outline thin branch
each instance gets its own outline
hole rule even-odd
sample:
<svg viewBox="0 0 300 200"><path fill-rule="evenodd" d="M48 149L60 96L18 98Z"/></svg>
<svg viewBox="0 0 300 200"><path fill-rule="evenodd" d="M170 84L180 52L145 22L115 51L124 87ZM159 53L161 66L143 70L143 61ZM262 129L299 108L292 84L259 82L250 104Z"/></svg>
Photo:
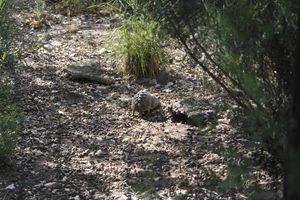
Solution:
<svg viewBox="0 0 300 200"><path fill-rule="evenodd" d="M178 34L178 30L179 31L174 22L173 20L171 23L176 33L175 33L185 48L188 54L193 58L196 63L200 65L205 72L208 73L209 76L213 78L214 82L215 81L229 94L238 104L240 106L247 110L251 109L239 99L236 96L229 88L227 88L225 84L221 81L209 70L207 66L206 66L201 62L197 59L182 37Z"/></svg>
<svg viewBox="0 0 300 200"><path fill-rule="evenodd" d="M223 82L210 71L208 67L198 60L196 56L192 53L192 51L188 46L185 41L183 37L179 34L179 30L176 24L172 18L173 17L178 19L178 18L172 9L172 17L168 17L171 24L174 30L177 37L183 45L185 49L190 56L196 63L200 65L205 72L228 93L238 104L238 105L242 107L246 110L249 110L251 106L248 106L245 104L238 98L236 96Z"/></svg>
<svg viewBox="0 0 300 200"><path fill-rule="evenodd" d="M216 62L206 50L195 37L195 33L192 27L189 18L187 22L186 22L189 28L189 30L192 34L193 41L195 42L197 46L199 46L201 50L212 64L214 64L229 80L236 86L243 91L244 94L250 99L258 106L260 106L261 105L257 102L258 101L251 96L240 83L230 76L228 72L224 70L222 66Z"/></svg>

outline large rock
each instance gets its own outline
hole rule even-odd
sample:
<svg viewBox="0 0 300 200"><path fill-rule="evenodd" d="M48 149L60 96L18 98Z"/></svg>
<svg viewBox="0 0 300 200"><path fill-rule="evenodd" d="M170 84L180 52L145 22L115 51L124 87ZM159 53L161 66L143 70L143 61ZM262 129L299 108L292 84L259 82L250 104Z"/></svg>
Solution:
<svg viewBox="0 0 300 200"><path fill-rule="evenodd" d="M105 71L102 69L101 68L100 63L97 61L91 61L89 62L77 64L73 64L67 67L66 70L68 71L71 80L83 80L87 81L96 82L107 85L115 83L113 78L108 76L109 75L105 75Z"/></svg>
<svg viewBox="0 0 300 200"><path fill-rule="evenodd" d="M199 126L206 123L211 120L214 120L216 114L214 110L208 108L207 102L203 101L196 101L192 99L188 99L184 100L175 102L170 105L169 110L173 119L176 121L182 121L197 126Z"/></svg>

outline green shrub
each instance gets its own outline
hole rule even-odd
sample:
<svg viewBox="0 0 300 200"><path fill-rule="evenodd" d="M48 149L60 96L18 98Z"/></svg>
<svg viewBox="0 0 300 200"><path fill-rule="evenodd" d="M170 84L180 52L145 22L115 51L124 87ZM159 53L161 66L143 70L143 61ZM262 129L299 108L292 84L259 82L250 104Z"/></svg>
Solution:
<svg viewBox="0 0 300 200"><path fill-rule="evenodd" d="M244 110L245 131L253 135L260 141L267 145L269 149L283 152L283 145L286 136L289 99L288 96L291 89L290 81L293 74L292 67L296 57L295 50L297 24L297 13L299 6L295 0L284 1L280 0L271 2L266 0L252 2L247 0L215 1L179 0L175 2L171 0L152 1L151 15L163 22L165 27L180 41L190 57L224 89L229 92L231 96ZM207 64L200 59L202 53L206 55ZM235 95L233 91L240 90L242 95Z"/></svg>
<svg viewBox="0 0 300 200"><path fill-rule="evenodd" d="M118 60L119 71L126 75L132 75L137 78L148 76L152 76L158 74L164 63L165 54L164 50L160 47L159 28L160 28L158 23L152 20L147 20L143 17L137 18L133 17L126 20L124 24L116 30L114 39L113 40L114 45L113 46L114 51Z"/></svg>
<svg viewBox="0 0 300 200"><path fill-rule="evenodd" d="M8 59L8 51L10 44L10 37L11 25L9 17L9 10L11 6L12 1L10 0L0 0L0 63Z"/></svg>
<svg viewBox="0 0 300 200"><path fill-rule="evenodd" d="M12 4L12 0L0 0L0 165L8 164L15 152L16 145L17 139L17 133L18 125L16 120L17 118L17 114L14 102L12 97L11 88L12 82L9 77L10 68L12 67L13 59L12 53L10 52L11 40L11 31L12 29L11 24L12 24L9 18L10 14L10 9Z"/></svg>
<svg viewBox="0 0 300 200"><path fill-rule="evenodd" d="M84 12L96 13L100 11L103 7L107 7L108 9L108 4L106 4L106 0L58 0L58 1L54 3L54 10L57 12L70 16L75 16ZM53 2L49 1L49 4Z"/></svg>
<svg viewBox="0 0 300 200"><path fill-rule="evenodd" d="M13 109L6 113L1 113L0 116L0 165L3 165L9 163L11 159L14 155L17 141L17 129L18 125L16 121L17 116L17 112Z"/></svg>
<svg viewBox="0 0 300 200"><path fill-rule="evenodd" d="M84 7L83 2L82 0L60 0L56 2L55 2L54 6L54 10L57 12L61 13L68 16L72 16L80 14L83 10Z"/></svg>
<svg viewBox="0 0 300 200"><path fill-rule="evenodd" d="M44 11L46 4L45 5L45 0L35 0L35 4L36 4L34 12L34 15L31 20L32 20L31 23L32 26L37 29L42 27L42 26L44 19Z"/></svg>
<svg viewBox="0 0 300 200"><path fill-rule="evenodd" d="M112 15L117 13L121 13L122 11L122 5L120 5L121 2L117 0L110 0L99 4L95 4L91 6L90 7L90 8L94 8L95 7L101 8L107 12L108 13Z"/></svg>
<svg viewBox="0 0 300 200"><path fill-rule="evenodd" d="M256 105L247 113L244 121L245 129L259 140L264 142L271 151L278 156L282 155L284 146L283 146L286 135L288 116L288 106L289 102L288 97L291 88L290 83L292 72L292 67L295 61L296 27L297 20L296 16L298 4L293 0L268 2L270 1L263 1L252 3L246 0L234 0L229 3L224 3L222 7L218 7L207 3L216 14L215 18L219 28L217 31L219 36L217 41L220 45L219 50L215 52L216 57L222 62L225 70L240 84L236 85L245 92L250 103Z"/></svg>
<svg viewBox="0 0 300 200"><path fill-rule="evenodd" d="M1 68L0 85L0 166L9 163L12 157L14 156L17 140L18 125L17 120L18 116L19 116L14 103L13 94L11 88L11 82L4 70ZM0 66L1 67L1 63Z"/></svg>
<svg viewBox="0 0 300 200"><path fill-rule="evenodd" d="M152 1L140 0L121 0L123 1L117 0L108 0L98 5L111 14L123 14L125 17L125 15L135 16L141 16L141 14L149 14L148 9L152 5Z"/></svg>
<svg viewBox="0 0 300 200"><path fill-rule="evenodd" d="M0 64L0 70L1 68L0 75L0 166L10 163L11 159L14 155L17 142L17 136L19 125L18 127L17 119L19 116L14 101L12 90L12 82L8 75L9 69L2 67L4 63Z"/></svg>

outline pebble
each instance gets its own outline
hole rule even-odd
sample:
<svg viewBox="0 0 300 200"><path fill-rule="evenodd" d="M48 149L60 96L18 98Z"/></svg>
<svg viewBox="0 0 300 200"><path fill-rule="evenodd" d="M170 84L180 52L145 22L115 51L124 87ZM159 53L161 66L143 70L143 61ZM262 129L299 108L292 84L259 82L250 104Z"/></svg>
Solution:
<svg viewBox="0 0 300 200"><path fill-rule="evenodd" d="M12 184L8 185L5 189L10 190L14 190L16 188L14 184Z"/></svg>
<svg viewBox="0 0 300 200"><path fill-rule="evenodd" d="M169 82L168 84L167 82L167 87L170 87L174 85L174 83L173 82Z"/></svg>
<svg viewBox="0 0 300 200"><path fill-rule="evenodd" d="M49 182L43 185L48 188L53 188L58 186L58 183L56 182Z"/></svg>
<svg viewBox="0 0 300 200"><path fill-rule="evenodd" d="M102 150L99 150L95 152L95 156L103 156L104 154Z"/></svg>
<svg viewBox="0 0 300 200"><path fill-rule="evenodd" d="M109 51L105 48L101 48L99 51L99 54L107 53Z"/></svg>
<svg viewBox="0 0 300 200"><path fill-rule="evenodd" d="M53 46L49 44L45 44L44 46L44 50L45 49L48 51L52 51L53 50Z"/></svg>
<svg viewBox="0 0 300 200"><path fill-rule="evenodd" d="M74 196L76 197L71 197L68 199L73 200L80 200L80 199L79 195Z"/></svg>

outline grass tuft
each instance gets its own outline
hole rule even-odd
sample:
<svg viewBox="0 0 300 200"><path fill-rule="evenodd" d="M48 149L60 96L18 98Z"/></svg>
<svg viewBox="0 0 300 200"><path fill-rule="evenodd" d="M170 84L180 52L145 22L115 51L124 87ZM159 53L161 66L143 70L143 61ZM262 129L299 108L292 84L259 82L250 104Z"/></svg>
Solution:
<svg viewBox="0 0 300 200"><path fill-rule="evenodd" d="M127 75L133 75L137 79L142 77L153 76L159 73L164 66L165 62L165 53L164 49L160 46L160 42L159 33L160 28L158 23L151 20L147 20L142 17L138 18L131 18L125 21L124 25L117 29L114 36L113 43L114 43L113 48L116 57L119 61L118 65L118 69L122 74Z"/></svg>

